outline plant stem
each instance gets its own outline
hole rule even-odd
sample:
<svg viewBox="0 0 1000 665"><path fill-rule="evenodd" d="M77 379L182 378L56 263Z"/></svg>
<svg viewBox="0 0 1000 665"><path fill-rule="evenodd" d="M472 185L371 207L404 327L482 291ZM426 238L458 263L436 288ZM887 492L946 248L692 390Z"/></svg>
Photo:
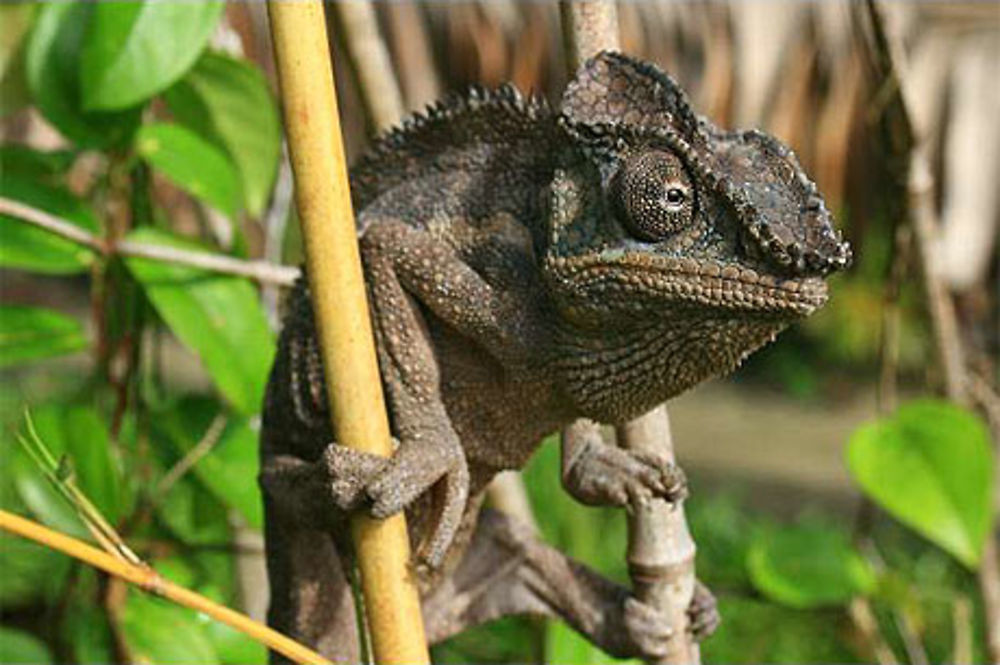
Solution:
<svg viewBox="0 0 1000 665"><path fill-rule="evenodd" d="M203 613L249 636L255 640L299 663L330 664L330 661L275 631L230 608L217 604L201 595L176 585L163 577L148 565L128 563L81 541L49 529L37 523L0 509L0 529L34 541L75 558L135 585L147 592Z"/></svg>
<svg viewBox="0 0 1000 665"><path fill-rule="evenodd" d="M125 240L110 243L64 219L28 205L0 196L0 214L5 214L88 248L105 256L119 255L144 258L202 269L219 273L251 278L259 282L291 287L301 273L298 268L273 264L265 261L249 261L215 253L186 250L159 245L153 245Z"/></svg>

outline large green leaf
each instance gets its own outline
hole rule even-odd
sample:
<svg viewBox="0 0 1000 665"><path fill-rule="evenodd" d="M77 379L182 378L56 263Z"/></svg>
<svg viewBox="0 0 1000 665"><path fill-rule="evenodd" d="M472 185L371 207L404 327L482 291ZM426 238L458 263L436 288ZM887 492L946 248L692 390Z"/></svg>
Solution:
<svg viewBox="0 0 1000 665"><path fill-rule="evenodd" d="M105 2L96 4L80 62L83 108L90 110L112 110L125 108L142 102L170 86L196 61L212 33L225 6L223 2L148 2Z"/></svg>
<svg viewBox="0 0 1000 665"><path fill-rule="evenodd" d="M52 656L45 644L35 636L22 631L0 626L0 662L12 665L28 664L35 665L43 665L52 662Z"/></svg>
<svg viewBox="0 0 1000 665"><path fill-rule="evenodd" d="M187 74L165 93L165 98L176 120L226 151L237 167L242 184L244 204L251 214L259 215L267 203L274 180L280 153L280 127L276 104L262 73L250 63L207 51Z"/></svg>
<svg viewBox="0 0 1000 665"><path fill-rule="evenodd" d="M226 154L191 131L178 125L160 123L143 126L136 135L136 151L152 165L180 187L231 217L236 213L241 196L239 179L236 169Z"/></svg>
<svg viewBox="0 0 1000 665"><path fill-rule="evenodd" d="M866 494L892 515L947 551L969 567L975 567L979 562L990 527L994 461L987 428L976 416L954 405L942 401L923 400L901 406L893 417L864 425L852 434L847 453L848 468Z"/></svg>
<svg viewBox="0 0 1000 665"><path fill-rule="evenodd" d="M219 659L196 614L191 610L130 590L121 618L120 627L128 650L134 662L187 665L194 663L205 665L219 664Z"/></svg>
<svg viewBox="0 0 1000 665"><path fill-rule="evenodd" d="M93 252L89 249L7 215L0 215L0 266L50 274L72 274L86 271L93 259ZM86 205L64 190L44 185L38 182L30 175L25 176L5 170L0 178L0 195L33 206L60 217L89 231L96 231L98 222Z"/></svg>
<svg viewBox="0 0 1000 665"><path fill-rule="evenodd" d="M762 529L749 550L747 561L749 576L755 587L773 600L800 609L847 603L855 595L868 593L874 588L875 580L871 569L850 544L847 534L832 525L820 523L799 525L792 527Z"/></svg>
<svg viewBox="0 0 1000 665"><path fill-rule="evenodd" d="M80 98L80 57L84 39L94 11L108 3L68 2L46 4L40 12L27 47L25 64L27 83L34 102L43 115L67 138L83 147L101 148L126 143L138 125L141 109L137 108L112 113L84 111Z"/></svg>
<svg viewBox="0 0 1000 665"><path fill-rule="evenodd" d="M267 378L274 353L274 340L256 290L246 279L215 274L174 264L139 258L127 258L126 264L142 285L158 313L183 343L198 354L218 388L234 407L244 414L254 414L260 410ZM127 236L133 241L194 249L199 246L161 231L144 227Z"/></svg>
<svg viewBox="0 0 1000 665"><path fill-rule="evenodd" d="M96 588L92 590L88 588L85 593L79 589L80 583L78 578L75 597L75 601L63 615L60 627L60 632L65 644L71 647L74 663L115 663L114 639L106 613L94 611L92 598L100 591Z"/></svg>
<svg viewBox="0 0 1000 665"><path fill-rule="evenodd" d="M251 527L262 528L262 501L256 479L258 472L257 433L252 429L247 418L230 418L217 443L193 466L193 472L204 486L228 506L238 511ZM186 455L199 442L219 412L219 403L207 398L189 397L179 401L175 408L157 417L157 430L165 434L179 455Z"/></svg>
<svg viewBox="0 0 1000 665"><path fill-rule="evenodd" d="M71 562L69 558L62 554L19 537L2 533L0 537L0 568L3 572L0 576L0 605L7 608L31 603L41 597L53 598L60 592Z"/></svg>
<svg viewBox="0 0 1000 665"><path fill-rule="evenodd" d="M12 176L31 179L47 179L54 182L67 172L77 155L71 150L40 151L20 144L0 145L0 178Z"/></svg>
<svg viewBox="0 0 1000 665"><path fill-rule="evenodd" d="M164 500L157 505L157 514L160 520L186 544L193 545L217 546L221 543L228 543L231 539L231 532L228 520L227 508L212 494L192 477L184 477L170 488Z"/></svg>
<svg viewBox="0 0 1000 665"><path fill-rule="evenodd" d="M54 311L31 307L11 305L0 305L0 368L6 367L38 359L74 352L88 346L81 323L73 318Z"/></svg>

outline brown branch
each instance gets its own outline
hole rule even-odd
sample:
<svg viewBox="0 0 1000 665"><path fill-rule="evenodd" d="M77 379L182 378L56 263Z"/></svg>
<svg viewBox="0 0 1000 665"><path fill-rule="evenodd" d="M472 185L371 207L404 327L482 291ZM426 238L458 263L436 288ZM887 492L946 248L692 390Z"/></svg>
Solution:
<svg viewBox="0 0 1000 665"><path fill-rule="evenodd" d="M696 547L687 525L682 501L672 505L661 499L650 499L632 507L628 517L629 535L627 562L636 596L642 601L668 613L674 631L667 655L654 662L664 664L700 664L700 650L698 644L690 639L688 609L694 594L696 580L694 567ZM662 456L670 463L676 463L666 405L662 405L647 414L616 428L618 444L629 450L653 453Z"/></svg>
<svg viewBox="0 0 1000 665"><path fill-rule="evenodd" d="M848 608L848 612L853 624L856 626L880 665L898 665L898 660L883 636L869 600L861 596L853 598Z"/></svg>
<svg viewBox="0 0 1000 665"><path fill-rule="evenodd" d="M153 245L125 240L111 243L64 219L34 207L0 196L0 214L4 214L107 256L117 255L144 258L202 269L219 273L249 278L262 283L291 286L300 274L299 269L289 266L278 265L263 261L249 261L215 253L185 250L161 245Z"/></svg>
<svg viewBox="0 0 1000 665"><path fill-rule="evenodd" d="M34 541L75 558L132 584L147 592L167 599L207 615L247 635L257 641L299 663L330 664L328 660L279 633L230 608L218 604L196 593L170 582L146 564L135 564L121 560L84 542L49 529L32 521L0 509L0 529Z"/></svg>
<svg viewBox="0 0 1000 665"><path fill-rule="evenodd" d="M399 121L403 113L403 104L399 86L394 76L390 56L380 32L374 6L369 0L346 0L333 3L332 7L336 12L342 27L341 31L358 84L362 99L370 119L379 133L387 130Z"/></svg>
<svg viewBox="0 0 1000 665"><path fill-rule="evenodd" d="M687 610L693 597L695 585L694 559L695 545L687 526L682 504L671 505L661 499L652 499L630 507L627 561L636 596L643 602L663 610L670 617L674 637L669 641L667 655L655 662L666 664L700 664L700 649L690 636ZM569 67L573 72L589 57L603 50L620 50L616 4L609 0L581 1L563 0L560 4ZM655 453L673 464L675 459L666 406L662 405L647 414L615 428L618 444L625 449Z"/></svg>

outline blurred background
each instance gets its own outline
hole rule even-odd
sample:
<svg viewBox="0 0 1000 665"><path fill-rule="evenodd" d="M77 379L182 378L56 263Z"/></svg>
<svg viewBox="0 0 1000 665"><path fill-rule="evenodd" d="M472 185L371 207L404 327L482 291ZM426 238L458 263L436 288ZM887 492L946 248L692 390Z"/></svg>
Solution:
<svg viewBox="0 0 1000 665"><path fill-rule="evenodd" d="M998 618L1000 589L995 573L994 485L1000 309L997 304L1000 203L1000 5L990 2L896 2L883 5L878 26L862 3L754 2L622 2L618 7L623 50L656 63L682 83L698 111L723 127L764 128L792 146L854 248L855 265L833 279L830 305L751 358L735 375L706 384L669 403L677 456L692 481L687 515L698 547L697 573L718 595L724 625L702 648L705 662L989 662L1000 657ZM281 308L281 278L250 281L127 256L105 257L0 214L0 416L3 420L0 505L84 538L88 531L16 440L29 405L40 438L138 553L170 578L261 618L266 603L255 444L260 401ZM265 4L215 4L3 4L0 8L0 196L56 215L98 238L177 246L296 266L302 257L281 136ZM347 150L355 159L386 124L385 92L366 96L364 66L381 63L398 85L398 108L418 111L446 92L507 81L556 103L568 77L556 2L336 3L328 11ZM200 616L142 595L53 553L3 535L0 545L0 662L264 662L264 651ZM626 583L624 515L577 505L559 488L558 450L548 441L523 474L535 519L548 541ZM436 662L607 662L611 660L556 623L512 617L454 639L434 650ZM906 489L863 461L865 443L890 434L922 451L933 469ZM969 538L959 543L900 503L930 514L941 504ZM174 38L150 63L131 44ZM872 474L884 480L893 497L870 488Z"/></svg>

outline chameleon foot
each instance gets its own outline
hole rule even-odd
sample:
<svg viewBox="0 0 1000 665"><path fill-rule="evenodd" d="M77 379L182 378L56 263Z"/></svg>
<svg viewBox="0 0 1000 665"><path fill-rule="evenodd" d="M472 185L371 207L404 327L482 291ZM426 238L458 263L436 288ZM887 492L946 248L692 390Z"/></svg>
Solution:
<svg viewBox="0 0 1000 665"><path fill-rule="evenodd" d="M715 597L705 585L698 581L695 586L694 594L688 608L689 628L695 641L702 641L714 633L721 622Z"/></svg>

